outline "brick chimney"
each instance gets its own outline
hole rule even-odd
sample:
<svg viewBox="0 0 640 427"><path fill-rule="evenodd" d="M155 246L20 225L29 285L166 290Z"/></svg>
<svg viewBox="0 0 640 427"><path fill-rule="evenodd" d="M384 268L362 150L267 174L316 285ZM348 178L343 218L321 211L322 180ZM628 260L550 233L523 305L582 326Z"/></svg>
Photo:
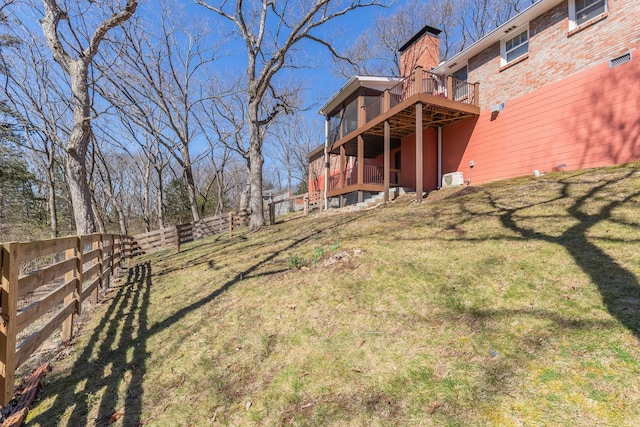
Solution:
<svg viewBox="0 0 640 427"><path fill-rule="evenodd" d="M440 52L438 36L442 31L427 25L417 33L398 50L401 54L400 59L400 66L401 76L405 77L411 74L413 70L416 66L422 66L425 71L429 71L433 68L437 67L440 61L439 56Z"/></svg>

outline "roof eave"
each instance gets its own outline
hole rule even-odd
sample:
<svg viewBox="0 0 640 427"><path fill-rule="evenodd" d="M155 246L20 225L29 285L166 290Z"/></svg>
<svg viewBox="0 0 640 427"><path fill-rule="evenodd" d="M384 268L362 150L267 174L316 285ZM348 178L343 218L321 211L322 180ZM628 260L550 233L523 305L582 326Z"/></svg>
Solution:
<svg viewBox="0 0 640 427"><path fill-rule="evenodd" d="M504 23L459 53L447 60L442 62L438 67L434 69L434 73L438 74L449 73L449 69L456 65L466 64L469 59L499 41L506 37L505 30L515 25L519 26L524 24L539 16L562 2L564 0L539 0L520 13Z"/></svg>
<svg viewBox="0 0 640 427"><path fill-rule="evenodd" d="M348 80L318 111L321 115L326 116L338 106L343 100L354 92L360 87L367 87L366 83L369 82L384 83L388 82L390 86L396 84L403 79L396 77L366 76L361 76L355 75Z"/></svg>

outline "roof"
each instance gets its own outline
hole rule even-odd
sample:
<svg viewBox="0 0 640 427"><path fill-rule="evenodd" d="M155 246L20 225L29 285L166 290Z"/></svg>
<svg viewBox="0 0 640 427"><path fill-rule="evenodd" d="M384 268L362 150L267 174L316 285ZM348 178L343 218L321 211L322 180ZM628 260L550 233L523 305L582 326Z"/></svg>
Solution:
<svg viewBox="0 0 640 427"><path fill-rule="evenodd" d="M455 70L454 67L466 65L469 59L501 40L511 31L527 23L560 3L564 0L539 0L483 37L478 40L462 51L442 63L433 71L437 74L447 74Z"/></svg>
<svg viewBox="0 0 640 427"><path fill-rule="evenodd" d="M403 52L419 39L426 33L428 32L437 37L442 31L439 29L427 25L424 27L413 36L402 46L397 50L401 53Z"/></svg>
<svg viewBox="0 0 640 427"><path fill-rule="evenodd" d="M403 79L396 77L363 76L353 76L346 82L338 92L321 107L319 113L325 116L327 115L337 107L349 96L355 92L358 88L363 87L383 91L393 87Z"/></svg>

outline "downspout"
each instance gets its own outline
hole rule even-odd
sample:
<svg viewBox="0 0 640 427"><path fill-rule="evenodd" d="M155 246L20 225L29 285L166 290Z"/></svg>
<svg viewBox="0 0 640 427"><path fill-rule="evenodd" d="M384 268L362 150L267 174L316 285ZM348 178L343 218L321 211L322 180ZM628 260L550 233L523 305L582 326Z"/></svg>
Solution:
<svg viewBox="0 0 640 427"><path fill-rule="evenodd" d="M324 193L323 197L324 201L324 210L328 210L328 199L327 195L328 193L329 171L330 164L329 161L328 145L329 141L329 118L327 115L325 122L325 133L324 156Z"/></svg>
<svg viewBox="0 0 640 427"><path fill-rule="evenodd" d="M438 126L437 129L437 170L438 178L437 187L440 188L442 187L442 127Z"/></svg>

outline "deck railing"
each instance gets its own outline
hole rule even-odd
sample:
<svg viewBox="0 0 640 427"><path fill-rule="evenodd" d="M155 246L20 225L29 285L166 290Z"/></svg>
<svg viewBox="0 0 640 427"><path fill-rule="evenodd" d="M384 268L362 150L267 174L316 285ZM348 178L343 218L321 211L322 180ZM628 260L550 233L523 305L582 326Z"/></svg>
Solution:
<svg viewBox="0 0 640 427"><path fill-rule="evenodd" d="M357 174L357 166L346 169L345 172L344 185L340 186L340 171L330 176L329 187L330 191L348 187L357 184L357 177L353 175ZM363 172L363 184L373 184L384 185L384 168L380 166L364 165ZM401 181L399 169L390 169L390 185L400 185Z"/></svg>
<svg viewBox="0 0 640 427"><path fill-rule="evenodd" d="M424 72L420 91L430 95L444 97L451 100L471 105L477 105L477 85L469 82L456 79L450 76L443 76L428 72ZM390 100L389 108L392 108L416 94L415 73L401 81L389 90ZM366 122L373 120L383 112L384 94L382 94L367 103L364 107L366 112Z"/></svg>
<svg viewBox="0 0 640 427"><path fill-rule="evenodd" d="M460 102L471 105L476 105L476 89L475 85L468 82L452 78L452 92L451 99L455 101Z"/></svg>
<svg viewBox="0 0 640 427"><path fill-rule="evenodd" d="M381 114L383 108L382 107L384 100L382 96L378 96L373 98L370 102L365 105L366 117L366 122L370 121Z"/></svg>
<svg viewBox="0 0 640 427"><path fill-rule="evenodd" d="M422 89L424 93L430 94L436 96L447 97L447 76L441 76L431 73L426 73L423 77L423 85Z"/></svg>

